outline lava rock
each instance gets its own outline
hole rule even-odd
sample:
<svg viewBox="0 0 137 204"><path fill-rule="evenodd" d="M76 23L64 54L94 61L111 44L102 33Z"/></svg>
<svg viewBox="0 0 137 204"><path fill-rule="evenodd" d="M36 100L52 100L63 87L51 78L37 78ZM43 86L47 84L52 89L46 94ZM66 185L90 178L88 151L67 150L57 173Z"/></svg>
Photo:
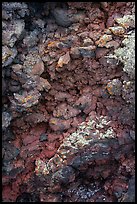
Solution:
<svg viewBox="0 0 137 204"><path fill-rule="evenodd" d="M123 197L122 202L135 202L135 176L133 176L129 181L128 191L127 192Z"/></svg>
<svg viewBox="0 0 137 204"><path fill-rule="evenodd" d="M95 56L95 50L94 52L95 48L94 46L89 46L87 47L80 47L78 48L82 57L89 57L94 58Z"/></svg>
<svg viewBox="0 0 137 204"><path fill-rule="evenodd" d="M4 96L7 89L6 90L7 86L4 78L2 78L2 96Z"/></svg>
<svg viewBox="0 0 137 204"><path fill-rule="evenodd" d="M58 183L59 182L61 184L67 185L69 182L73 182L75 179L75 173L74 169L70 166L67 166L62 169L58 171L54 174L53 173L52 180L54 183Z"/></svg>
<svg viewBox="0 0 137 204"><path fill-rule="evenodd" d="M27 114L25 117L25 121L30 124L35 124L43 122L47 122L48 118L48 117L47 117L42 113L30 113L32 114ZM48 114L46 115L48 116Z"/></svg>
<svg viewBox="0 0 137 204"><path fill-rule="evenodd" d="M60 103L62 104L59 104L53 112L53 116L58 118L62 118L63 117L65 119L67 119L77 116L81 111L76 108L74 108L70 106L65 103Z"/></svg>
<svg viewBox="0 0 137 204"><path fill-rule="evenodd" d="M81 55L79 50L78 47L72 47L70 51L70 54L73 59L76 59L80 57Z"/></svg>
<svg viewBox="0 0 137 204"><path fill-rule="evenodd" d="M51 12L55 19L56 23L60 26L65 27L69 27L71 25L71 21L69 17L68 18L67 10L65 10L61 8L56 8L52 10L51 11Z"/></svg>
<svg viewBox="0 0 137 204"><path fill-rule="evenodd" d="M2 115L2 128L3 130L9 126L12 119L12 118L11 114L7 112L3 112Z"/></svg>
<svg viewBox="0 0 137 204"><path fill-rule="evenodd" d="M41 60L41 62L37 63L33 66L33 68L31 72L32 75L39 75L40 76L44 71L44 64Z"/></svg>
<svg viewBox="0 0 137 204"><path fill-rule="evenodd" d="M20 151L20 150L13 145L13 144L8 142L7 144L7 141L5 146L4 144L5 152L4 159L5 161L9 161L14 159L19 155Z"/></svg>
<svg viewBox="0 0 137 204"><path fill-rule="evenodd" d="M23 40L24 47L25 46L27 46L28 48L31 47L35 47L33 46L37 45L38 41L39 41L38 36L38 32L39 31L35 30L31 32L29 36L28 34Z"/></svg>
<svg viewBox="0 0 137 204"><path fill-rule="evenodd" d="M2 31L4 32L2 33L3 39L3 45L7 45L8 46L13 47L16 41L18 40L22 33L24 29L25 25L24 20L18 19L20 20L15 20L8 23L6 29ZM9 31L10 29L10 33Z"/></svg>
<svg viewBox="0 0 137 204"><path fill-rule="evenodd" d="M3 137L1 138L5 141L6 139L7 141L10 140L15 140L16 136L15 138L15 135L11 129L12 128L6 128L2 135Z"/></svg>
<svg viewBox="0 0 137 204"><path fill-rule="evenodd" d="M39 141L41 142L49 140L48 139L48 135L44 133L43 132L40 136Z"/></svg>
<svg viewBox="0 0 137 204"><path fill-rule="evenodd" d="M34 91L26 92L25 90L22 94L22 95L15 93L14 94L14 100L11 99L11 101L15 106L18 105L21 107L27 108L32 106L38 103L39 97L42 95L37 91L36 90Z"/></svg>
<svg viewBox="0 0 137 204"><path fill-rule="evenodd" d="M23 193L16 198L16 202L40 202L39 196L34 193L29 193L25 192Z"/></svg>
<svg viewBox="0 0 137 204"><path fill-rule="evenodd" d="M115 55L115 57L117 57L124 65L123 70L128 74L130 78L134 80L135 78L135 31L134 31L128 35L128 38L125 38L122 42L124 46L121 48L119 48L114 51Z"/></svg>
<svg viewBox="0 0 137 204"><path fill-rule="evenodd" d="M114 79L107 84L107 89L110 95L114 95L117 96L121 95L122 87L122 82L118 79Z"/></svg>
<svg viewBox="0 0 137 204"><path fill-rule="evenodd" d="M4 67L10 65L13 61L17 54L17 49L15 48L10 48L7 46L3 46L2 49L2 66Z"/></svg>
<svg viewBox="0 0 137 204"><path fill-rule="evenodd" d="M73 120L67 119L69 120L65 120L57 118L52 118L49 120L49 124L52 130L55 131L61 131L61 132L70 128L71 122Z"/></svg>

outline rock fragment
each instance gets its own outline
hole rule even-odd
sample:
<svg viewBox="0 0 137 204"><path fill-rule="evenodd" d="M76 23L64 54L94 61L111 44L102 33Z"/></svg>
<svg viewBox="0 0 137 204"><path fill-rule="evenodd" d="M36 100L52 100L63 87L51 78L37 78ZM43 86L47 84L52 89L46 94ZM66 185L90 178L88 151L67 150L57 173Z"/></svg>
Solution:
<svg viewBox="0 0 137 204"><path fill-rule="evenodd" d="M2 49L2 66L4 67L10 65L13 61L17 54L17 49L15 48L10 48L7 46L3 46Z"/></svg>
<svg viewBox="0 0 137 204"><path fill-rule="evenodd" d="M2 115L2 129L5 129L9 126L12 119L12 118L11 114L7 112L3 112Z"/></svg>
<svg viewBox="0 0 137 204"><path fill-rule="evenodd" d="M58 105L54 111L53 112L53 116L58 118L62 118L63 117L65 119L67 119L77 116L81 111L76 108L74 108L64 103L63 103L59 105Z"/></svg>
<svg viewBox="0 0 137 204"><path fill-rule="evenodd" d="M98 41L96 41L96 45L99 47L105 47L106 43L110 41L111 39L112 41L112 36L107 34L104 34L103 37L102 35Z"/></svg>
<svg viewBox="0 0 137 204"><path fill-rule="evenodd" d="M16 20L9 22L6 28L6 30L3 30L2 36L3 40L3 45L7 45L8 46L13 47L16 41L18 40L22 33L24 29L25 25L24 21L22 20ZM10 29L10 32L7 31Z"/></svg>
<svg viewBox="0 0 137 204"><path fill-rule="evenodd" d="M82 57L89 57L94 58L95 56L95 51L94 53L95 49L95 46L90 46L86 47L80 47L78 48L80 53Z"/></svg>
<svg viewBox="0 0 137 204"><path fill-rule="evenodd" d="M125 15L121 18L115 18L115 20L118 24L126 29L129 28L135 28L135 15Z"/></svg>
<svg viewBox="0 0 137 204"><path fill-rule="evenodd" d="M70 118L69 120L65 120L57 118L52 118L49 120L49 124L52 130L55 131L60 131L61 132L70 128L71 122Z"/></svg>
<svg viewBox="0 0 137 204"><path fill-rule="evenodd" d="M29 91L31 92L24 91L22 94L22 95L15 93L14 94L14 99L10 101L14 104L12 105L15 105L16 107L16 105L20 107L28 108L32 106L37 104L39 99L41 95L38 91Z"/></svg>
<svg viewBox="0 0 137 204"><path fill-rule="evenodd" d="M81 55L78 47L72 47L70 51L70 54L73 59L76 59L80 57L80 55Z"/></svg>
<svg viewBox="0 0 137 204"><path fill-rule="evenodd" d="M59 8L56 7L55 9L51 10L51 12L55 19L56 23L60 26L65 27L69 27L71 25L71 21L68 15L67 10L66 10Z"/></svg>
<svg viewBox="0 0 137 204"><path fill-rule="evenodd" d="M70 56L68 51L67 53L59 58L57 65L59 67L63 67L64 64L68 64L70 60Z"/></svg>
<svg viewBox="0 0 137 204"><path fill-rule="evenodd" d="M116 26L118 27L109 27L109 29L114 35L121 36L125 33L125 29L121 26Z"/></svg>
<svg viewBox="0 0 137 204"><path fill-rule="evenodd" d="M41 62L35 64L32 69L31 73L32 75L36 75L40 76L44 71L44 64L41 60Z"/></svg>
<svg viewBox="0 0 137 204"><path fill-rule="evenodd" d="M121 95L122 91L122 82L118 79L113 79L112 81L107 84L107 89L110 95L114 95L118 96Z"/></svg>
<svg viewBox="0 0 137 204"><path fill-rule="evenodd" d="M119 48L114 51L114 52L116 56L124 65L123 69L126 73L127 72L131 79L134 79L135 77L135 32L133 31L129 36L122 41L123 45L124 45L123 48Z"/></svg>

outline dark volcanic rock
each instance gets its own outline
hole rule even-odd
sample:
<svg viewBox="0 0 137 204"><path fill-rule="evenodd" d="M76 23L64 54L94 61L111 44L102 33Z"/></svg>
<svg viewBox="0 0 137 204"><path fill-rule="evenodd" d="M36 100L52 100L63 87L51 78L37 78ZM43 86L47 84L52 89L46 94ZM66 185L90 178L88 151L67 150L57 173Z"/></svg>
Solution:
<svg viewBox="0 0 137 204"><path fill-rule="evenodd" d="M17 197L16 202L39 202L40 201L39 196L34 193L29 193L25 192L23 193Z"/></svg>
<svg viewBox="0 0 137 204"><path fill-rule="evenodd" d="M51 11L51 12L55 19L56 23L60 26L65 27L69 27L71 25L71 21L69 17L68 18L67 10L65 10L60 8L56 8L52 10Z"/></svg>
<svg viewBox="0 0 137 204"><path fill-rule="evenodd" d="M2 9L2 160L2 202L9 202L131 202L135 201L135 127L135 52L135 31L135 2L113 2L39 2L2 2Z"/></svg>

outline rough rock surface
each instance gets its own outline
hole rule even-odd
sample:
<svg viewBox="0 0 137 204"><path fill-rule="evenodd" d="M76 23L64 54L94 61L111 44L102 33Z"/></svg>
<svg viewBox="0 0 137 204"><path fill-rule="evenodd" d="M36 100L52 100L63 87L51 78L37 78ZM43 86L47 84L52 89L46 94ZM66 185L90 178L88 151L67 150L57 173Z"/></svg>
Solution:
<svg viewBox="0 0 137 204"><path fill-rule="evenodd" d="M135 75L135 33L133 30L133 33L132 31L130 35L129 33L127 39L124 39L122 42L124 46L123 48L118 48L120 49L115 50L115 52L114 52L116 56L117 56L119 60L123 62L124 65L123 70L128 73L129 76L134 79Z"/></svg>
<svg viewBox="0 0 137 204"><path fill-rule="evenodd" d="M2 202L135 202L135 149L134 145L135 141L135 20L135 2L25 2L2 2L2 9Z"/></svg>

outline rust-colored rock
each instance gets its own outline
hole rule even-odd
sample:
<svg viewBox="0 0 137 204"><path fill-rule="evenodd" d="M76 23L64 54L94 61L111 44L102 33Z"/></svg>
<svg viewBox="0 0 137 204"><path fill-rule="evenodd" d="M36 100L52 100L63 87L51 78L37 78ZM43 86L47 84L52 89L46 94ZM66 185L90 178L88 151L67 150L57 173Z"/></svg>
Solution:
<svg viewBox="0 0 137 204"><path fill-rule="evenodd" d="M35 64L32 69L31 73L32 75L36 75L40 76L44 71L44 64L41 60L41 62Z"/></svg>

